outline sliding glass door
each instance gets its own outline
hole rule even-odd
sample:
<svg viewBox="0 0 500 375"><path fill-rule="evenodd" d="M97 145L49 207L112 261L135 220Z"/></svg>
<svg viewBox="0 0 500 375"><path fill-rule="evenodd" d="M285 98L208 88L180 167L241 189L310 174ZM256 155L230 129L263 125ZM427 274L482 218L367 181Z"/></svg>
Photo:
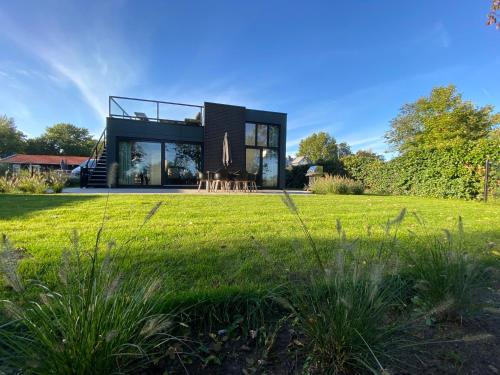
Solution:
<svg viewBox="0 0 500 375"><path fill-rule="evenodd" d="M118 181L120 185L140 185L144 186L151 185L161 185L161 143L149 142L121 141L118 146L118 152L119 172Z"/></svg>
<svg viewBox="0 0 500 375"><path fill-rule="evenodd" d="M188 143L162 142L146 142L130 140L124 140L118 142L118 162L119 166L118 181L119 185L126 186L134 185L143 186L184 185L196 185L197 173L201 169L202 163L202 144Z"/></svg>
<svg viewBox="0 0 500 375"><path fill-rule="evenodd" d="M200 144L182 143L172 143L164 143L165 161L164 167L167 185L196 185L197 172L201 170L202 152L202 148Z"/></svg>

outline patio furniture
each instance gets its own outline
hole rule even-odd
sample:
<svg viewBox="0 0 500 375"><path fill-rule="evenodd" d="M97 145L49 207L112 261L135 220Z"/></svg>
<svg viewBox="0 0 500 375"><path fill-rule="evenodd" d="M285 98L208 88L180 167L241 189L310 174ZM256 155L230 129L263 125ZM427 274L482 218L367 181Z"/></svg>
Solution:
<svg viewBox="0 0 500 375"><path fill-rule="evenodd" d="M248 176L248 185L250 192L256 192L257 190L256 179L256 175L252 173L249 173Z"/></svg>
<svg viewBox="0 0 500 375"><path fill-rule="evenodd" d="M200 171L197 172L198 188L198 193L202 187L203 183L205 183L205 187L208 192L209 190L209 172L206 173L206 174Z"/></svg>
<svg viewBox="0 0 500 375"><path fill-rule="evenodd" d="M235 180L234 186L234 190L239 192L240 191L249 192L249 177L248 172L244 171L237 176Z"/></svg>
<svg viewBox="0 0 500 375"><path fill-rule="evenodd" d="M216 191L220 190L227 191L230 189L231 183L229 179L229 175L227 170L225 168L214 173L213 179L211 185L211 190Z"/></svg>

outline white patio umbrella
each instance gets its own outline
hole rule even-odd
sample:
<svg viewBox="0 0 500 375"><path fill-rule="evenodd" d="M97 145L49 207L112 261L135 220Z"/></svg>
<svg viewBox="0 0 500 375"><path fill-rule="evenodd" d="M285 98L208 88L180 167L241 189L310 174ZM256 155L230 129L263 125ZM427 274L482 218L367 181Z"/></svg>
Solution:
<svg viewBox="0 0 500 375"><path fill-rule="evenodd" d="M230 149L228 135L226 131L224 137L223 141L223 145L222 162L225 168L226 168L232 164Z"/></svg>

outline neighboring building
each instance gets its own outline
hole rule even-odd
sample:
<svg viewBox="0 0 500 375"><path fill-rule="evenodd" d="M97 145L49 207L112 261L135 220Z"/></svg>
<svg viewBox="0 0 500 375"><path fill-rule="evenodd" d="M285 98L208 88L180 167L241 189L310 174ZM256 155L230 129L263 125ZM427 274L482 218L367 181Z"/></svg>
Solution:
<svg viewBox="0 0 500 375"><path fill-rule="evenodd" d="M70 170L78 166L82 163L89 159L88 157L74 156L48 155L39 155L15 154L0 160L0 164L5 164L9 166L9 169L16 173L22 169L33 171L43 171L59 169Z"/></svg>
<svg viewBox="0 0 500 375"><path fill-rule="evenodd" d="M304 156L299 156L290 161L289 165L290 169L292 167L299 166L310 165L312 164L311 160Z"/></svg>
<svg viewBox="0 0 500 375"><path fill-rule="evenodd" d="M256 110L238 106L205 102L204 106L119 97L109 97L109 114L106 121L106 128L96 149L102 149L89 157L98 159L97 166L90 170L87 186L91 187L106 186L107 175L112 175L111 179L114 186L140 186L171 187L196 185L197 171L209 171L214 172L223 168L222 157L222 148L224 135L227 131L232 162L228 171L245 171L257 174L257 185L263 188L285 188L285 155L287 114L283 113Z"/></svg>

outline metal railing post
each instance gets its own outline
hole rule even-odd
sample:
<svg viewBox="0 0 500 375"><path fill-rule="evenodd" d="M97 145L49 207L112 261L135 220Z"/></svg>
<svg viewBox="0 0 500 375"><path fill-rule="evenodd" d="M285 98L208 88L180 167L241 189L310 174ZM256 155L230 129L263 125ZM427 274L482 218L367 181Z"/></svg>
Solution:
<svg viewBox="0 0 500 375"><path fill-rule="evenodd" d="M484 202L487 202L488 198L488 189L489 179L490 161L486 159L485 168L484 189Z"/></svg>

